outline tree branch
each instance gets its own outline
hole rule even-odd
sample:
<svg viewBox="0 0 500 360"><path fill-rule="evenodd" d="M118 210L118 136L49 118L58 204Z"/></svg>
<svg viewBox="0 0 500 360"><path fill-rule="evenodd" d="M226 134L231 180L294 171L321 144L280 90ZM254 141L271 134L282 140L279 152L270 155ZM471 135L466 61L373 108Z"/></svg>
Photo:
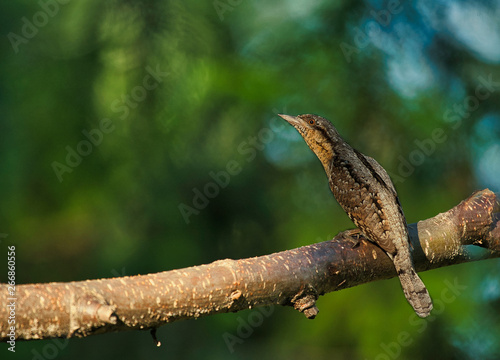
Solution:
<svg viewBox="0 0 500 360"><path fill-rule="evenodd" d="M275 304L291 306L313 319L318 311L315 304L318 296L372 281L396 277L393 264L382 250L368 241L354 229L339 234L332 240L274 254L241 260L219 260L210 264L146 275L65 283L30 284L16 286L14 295L8 295L8 285L0 284L0 303L7 304L15 297L15 340L44 339L58 337L83 337L95 334L136 329L154 329L169 322ZM500 204L498 196L487 189L474 194L449 211L409 226L415 264L418 272L460 263L490 258L500 257ZM9 341L10 325L4 320L0 322L0 341ZM470 244L486 248L482 255L470 256L467 249ZM13 309L5 306L0 307L0 318L7 319Z"/></svg>

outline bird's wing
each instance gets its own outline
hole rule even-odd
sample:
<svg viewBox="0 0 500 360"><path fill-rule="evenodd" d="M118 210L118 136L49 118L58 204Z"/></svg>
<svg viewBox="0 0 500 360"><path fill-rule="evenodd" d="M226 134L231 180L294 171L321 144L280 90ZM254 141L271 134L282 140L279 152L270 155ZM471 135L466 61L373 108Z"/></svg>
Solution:
<svg viewBox="0 0 500 360"><path fill-rule="evenodd" d="M404 221L405 225L407 224L405 216L400 201L393 183L385 169L374 159L370 157L363 154L363 155L370 164L376 171L384 182L387 188L391 190L394 196L399 209L399 211ZM406 233L408 230L406 227ZM410 244L412 247L411 243Z"/></svg>
<svg viewBox="0 0 500 360"><path fill-rule="evenodd" d="M374 169L384 183L387 188L392 191L395 196L397 197L397 193L393 183L385 169L374 159L371 157L362 154L364 157Z"/></svg>

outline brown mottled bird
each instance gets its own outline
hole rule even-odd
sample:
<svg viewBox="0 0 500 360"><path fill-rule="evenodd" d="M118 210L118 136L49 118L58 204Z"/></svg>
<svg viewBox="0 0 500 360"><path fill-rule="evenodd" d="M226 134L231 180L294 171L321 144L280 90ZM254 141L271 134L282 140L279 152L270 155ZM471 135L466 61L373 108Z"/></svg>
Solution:
<svg viewBox="0 0 500 360"><path fill-rule="evenodd" d="M310 148L317 156L325 169L333 195L357 227L373 242L382 248L393 261L405 295L408 301L418 316L425 317L429 315L433 307L431 298L425 286L417 274L412 260L406 220L394 186L389 176L382 166L372 158L362 154L344 141L330 121L317 115L306 114L298 116L279 115L298 130Z"/></svg>

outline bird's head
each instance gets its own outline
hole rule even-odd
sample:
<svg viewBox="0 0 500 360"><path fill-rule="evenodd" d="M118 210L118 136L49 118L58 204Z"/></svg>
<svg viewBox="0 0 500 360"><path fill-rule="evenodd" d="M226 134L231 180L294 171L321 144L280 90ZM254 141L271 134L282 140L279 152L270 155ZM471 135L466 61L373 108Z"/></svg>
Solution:
<svg viewBox="0 0 500 360"><path fill-rule="evenodd" d="M320 116L312 114L305 114L296 116L284 115L280 114L278 115L296 128L313 152L314 152L324 165L329 161L334 154L334 144L341 139L336 129L330 121Z"/></svg>

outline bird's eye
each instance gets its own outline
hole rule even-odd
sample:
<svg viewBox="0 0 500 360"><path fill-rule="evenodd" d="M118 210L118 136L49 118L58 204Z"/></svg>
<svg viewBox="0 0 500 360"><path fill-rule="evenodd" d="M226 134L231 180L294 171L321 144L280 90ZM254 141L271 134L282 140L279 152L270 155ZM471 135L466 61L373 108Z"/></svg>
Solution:
<svg viewBox="0 0 500 360"><path fill-rule="evenodd" d="M311 125L315 125L315 120L313 119L309 119L309 124Z"/></svg>

